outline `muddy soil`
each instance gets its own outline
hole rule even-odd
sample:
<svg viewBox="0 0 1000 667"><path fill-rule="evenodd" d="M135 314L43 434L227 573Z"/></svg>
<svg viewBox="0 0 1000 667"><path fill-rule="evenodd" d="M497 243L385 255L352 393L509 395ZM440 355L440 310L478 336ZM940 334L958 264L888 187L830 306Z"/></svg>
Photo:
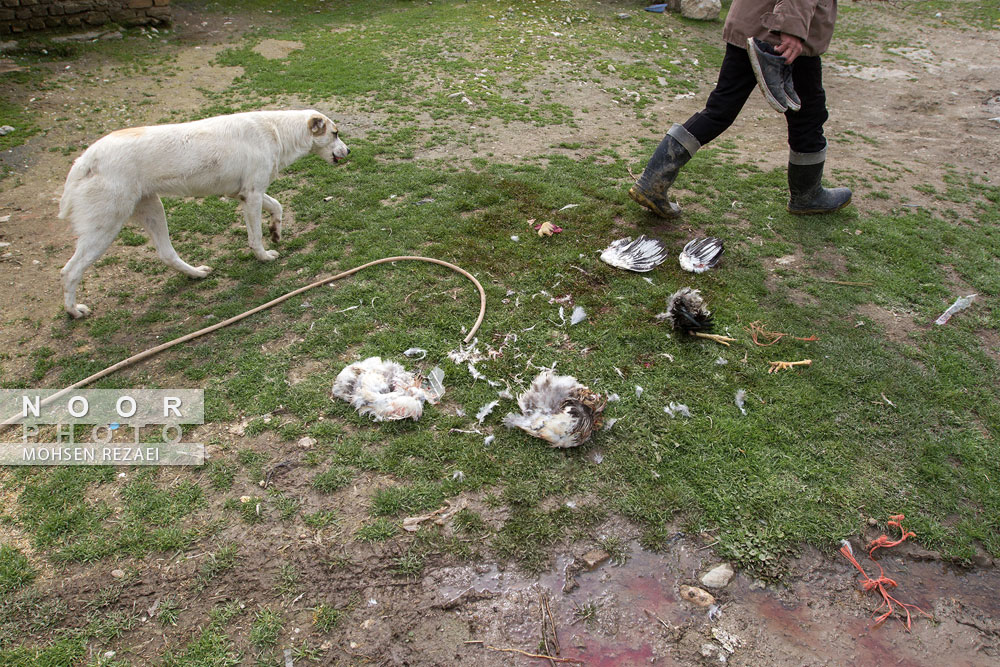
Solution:
<svg viewBox="0 0 1000 667"><path fill-rule="evenodd" d="M899 582L898 597L930 613L934 620L918 617L909 633L896 618L876 627L871 617L878 600L859 589L854 568L831 547L825 554L809 550L791 566L786 586L766 585L738 574L727 587L712 591L720 606L714 615L679 599L680 584L698 585L698 574L713 563L710 537L677 534L665 554L638 550L627 527L609 526L607 532L632 545L626 563L576 571L575 561L594 544L562 544L549 571L535 578L489 561L472 565L442 555L416 579L394 574L390 563L400 548L352 544L348 553L332 548L338 534L351 535L367 514L367 498L388 480L369 476L332 498L344 517L338 527L312 531L269 522L242 551L238 575L225 575L201 593L192 587L201 561L212 546L143 563L141 576L127 584L113 608L138 611L143 621L110 648L142 665L196 637L209 609L220 602L239 598L251 609L271 598L280 563L292 562L300 571L309 595L279 601L287 619L281 647L308 639L321 649L321 664L482 665L546 663L501 648L543 654L541 596L546 596L558 635L559 657L597 665L996 665L1000 660L1000 574L986 558L978 570L954 570L932 554L907 546L881 560L887 574ZM0 93L27 101L48 131L0 157L16 173L0 183L0 240L9 243L0 260L0 350L60 349L45 325L62 312L58 271L72 253L72 232L55 216L63 181L74 156L56 149L81 145L113 129L158 121L172 111L191 114L206 104L201 90L224 90L241 71L212 64L216 53L251 27L248 17L193 14L175 7L176 76L117 73L111 64L93 56L51 65L51 76L61 87L36 94L0 83ZM1000 33L941 28L919 31L920 50L888 50L835 40L834 51L851 59L830 58L825 72L831 117L827 127L833 171L854 177L857 208L864 213L899 206L899 201L865 197L894 160L904 166L893 189L907 194L907 205L929 205L932 199L912 188L922 184L940 185L944 163L995 180L1000 176L1000 140L989 102L999 94L1000 62ZM567 104L584 96L591 111L572 128L531 129L498 123L484 125L483 147L501 161L544 152L563 140L581 143L580 156L594 146L627 145L641 135L658 138L664 128L700 109L716 75L703 71L695 98L664 97L649 110L663 127L653 131L622 120L622 110L608 97L572 86L553 95ZM738 156L766 168L785 164L784 123L755 95L726 138L735 143ZM114 580L81 565L58 570L43 565L40 585L51 596L69 601L73 612ZM187 609L177 627L163 628L143 612L167 595L176 595ZM330 636L313 630L311 606L321 602L350 611ZM140 293L143 279L123 269L124 263L104 268L105 277ZM294 468L274 482L290 493L307 490L307 476ZM362 134L373 122L348 113L339 121L343 135ZM213 538L213 543L246 542L246 527L238 523ZM299 46L293 41L262 44L266 57L280 57ZM98 310L111 308L111 298L92 289L82 300ZM0 524L0 537L14 542L42 564L12 527ZM27 355L4 362L12 377L24 377ZM128 257L150 254L148 248L115 247L108 252ZM81 110L109 99L122 100L96 116ZM253 448L285 458L279 443L260 441ZM865 312L883 326L900 314ZM635 11L634 3L616 3L612 11ZM466 147L456 147L453 159L472 157ZM896 334L905 341L905 320Z"/></svg>

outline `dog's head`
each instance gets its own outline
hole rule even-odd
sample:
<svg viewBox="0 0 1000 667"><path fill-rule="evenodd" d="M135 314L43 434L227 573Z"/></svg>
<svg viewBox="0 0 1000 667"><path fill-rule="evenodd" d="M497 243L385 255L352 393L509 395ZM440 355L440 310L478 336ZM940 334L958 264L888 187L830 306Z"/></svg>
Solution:
<svg viewBox="0 0 1000 667"><path fill-rule="evenodd" d="M348 156L350 150L340 139L336 125L327 117L317 112L308 118L308 129L312 139L312 152L318 155L331 164L338 162Z"/></svg>

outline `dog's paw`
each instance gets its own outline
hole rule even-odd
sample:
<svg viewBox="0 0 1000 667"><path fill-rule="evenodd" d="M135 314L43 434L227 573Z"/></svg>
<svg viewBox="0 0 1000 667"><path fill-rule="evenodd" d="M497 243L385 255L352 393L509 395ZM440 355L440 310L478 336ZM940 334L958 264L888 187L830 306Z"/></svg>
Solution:
<svg viewBox="0 0 1000 667"><path fill-rule="evenodd" d="M67 308L67 313L74 319L80 319L90 315L91 311L89 307L82 303L78 303L72 308Z"/></svg>
<svg viewBox="0 0 1000 667"><path fill-rule="evenodd" d="M195 268L188 275L193 278L205 278L213 271L212 267L206 265L202 265Z"/></svg>
<svg viewBox="0 0 1000 667"><path fill-rule="evenodd" d="M262 261L272 261L276 259L280 256L279 252L275 250L266 250L261 253L255 253L258 259Z"/></svg>

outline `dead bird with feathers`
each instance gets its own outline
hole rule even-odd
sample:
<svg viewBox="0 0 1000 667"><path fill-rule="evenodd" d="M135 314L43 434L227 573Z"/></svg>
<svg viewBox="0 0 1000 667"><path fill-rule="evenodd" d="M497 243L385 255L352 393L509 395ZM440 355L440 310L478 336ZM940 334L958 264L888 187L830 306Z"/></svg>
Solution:
<svg viewBox="0 0 1000 667"><path fill-rule="evenodd" d="M667 319L674 330L693 336L712 340L728 347L730 342L734 342L735 338L709 333L714 327L714 318L699 290L688 287L683 287L671 295L668 299L666 312L658 315L658 319Z"/></svg>
<svg viewBox="0 0 1000 667"><path fill-rule="evenodd" d="M547 370L537 376L527 391L517 399L522 414L508 413L503 420L504 425L510 428L520 428L531 435L548 441L553 447L560 448L576 447L587 441L593 432L603 426L603 412L608 401L579 382L573 376L561 376Z"/></svg>

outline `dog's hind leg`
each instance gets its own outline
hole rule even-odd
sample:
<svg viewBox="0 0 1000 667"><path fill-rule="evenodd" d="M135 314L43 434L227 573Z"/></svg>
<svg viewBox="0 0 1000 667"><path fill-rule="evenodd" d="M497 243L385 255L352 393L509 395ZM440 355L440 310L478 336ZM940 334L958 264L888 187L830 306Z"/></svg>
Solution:
<svg viewBox="0 0 1000 667"><path fill-rule="evenodd" d="M128 214L127 211L115 216L113 211L105 220L74 221L75 228L84 230L79 236L74 254L60 272L64 291L64 306L67 313L74 318L81 318L90 314L90 308L84 304L76 302L76 292L84 273L110 246L121 229Z"/></svg>
<svg viewBox="0 0 1000 667"><path fill-rule="evenodd" d="M252 190L245 193L241 193L240 197L243 202L244 216L247 229L249 246L259 260L264 261L272 261L280 255L276 250L264 250L262 239L261 216L264 199L260 191Z"/></svg>
<svg viewBox="0 0 1000 667"><path fill-rule="evenodd" d="M203 265L198 267L194 267L183 261L176 252L170 241L164 209L158 196L152 195L141 200L135 209L133 216L150 235L159 257L167 265L193 278L204 278L212 272L212 267Z"/></svg>
<svg viewBox="0 0 1000 667"><path fill-rule="evenodd" d="M283 210L281 204L275 199L264 193L262 196L262 208L267 211L271 217L269 229L272 242L276 243L280 242L281 237Z"/></svg>

